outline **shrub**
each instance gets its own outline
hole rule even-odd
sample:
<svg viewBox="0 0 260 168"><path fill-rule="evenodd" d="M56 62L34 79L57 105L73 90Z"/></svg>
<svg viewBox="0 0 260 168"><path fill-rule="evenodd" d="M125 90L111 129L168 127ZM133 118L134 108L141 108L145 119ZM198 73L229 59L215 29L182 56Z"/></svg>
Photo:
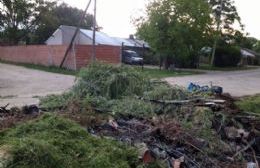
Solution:
<svg viewBox="0 0 260 168"><path fill-rule="evenodd" d="M220 67L228 67L237 66L238 64L241 60L241 54L240 49L239 47L229 46L225 46L223 47L219 47L216 49L216 53L214 62L215 66Z"/></svg>

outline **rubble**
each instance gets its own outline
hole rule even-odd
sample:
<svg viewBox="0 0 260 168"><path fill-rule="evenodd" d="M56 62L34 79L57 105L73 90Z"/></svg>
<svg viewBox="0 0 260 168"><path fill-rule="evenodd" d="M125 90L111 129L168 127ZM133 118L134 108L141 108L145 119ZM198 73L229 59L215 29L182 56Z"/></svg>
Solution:
<svg viewBox="0 0 260 168"><path fill-rule="evenodd" d="M258 164L260 160L260 116L257 114L244 112L237 107L235 103L236 99L227 94L211 94L189 93L182 89L173 87L161 82L150 81L136 72L125 68L107 66L98 64L82 71L83 74L76 85L70 92L60 96L52 96L42 101L40 109L36 106L31 106L18 110L7 111L5 106L0 108L0 117L3 121L0 125L0 129L8 127L18 121L21 121L33 118L39 115L39 110L50 111L55 111L59 114L76 121L86 128L89 133L95 137L103 137L114 140L138 149L140 161L148 165L155 162L161 163L161 167L170 168L242 168L246 167L251 168L259 168ZM11 121L12 124L7 123Z"/></svg>
<svg viewBox="0 0 260 168"><path fill-rule="evenodd" d="M9 128L18 124L19 123L33 119L39 116L40 115L40 111L38 107L35 105L25 106L21 108L13 107L9 109L8 108L9 104L5 105L7 106L1 107L0 108L0 132L2 129Z"/></svg>

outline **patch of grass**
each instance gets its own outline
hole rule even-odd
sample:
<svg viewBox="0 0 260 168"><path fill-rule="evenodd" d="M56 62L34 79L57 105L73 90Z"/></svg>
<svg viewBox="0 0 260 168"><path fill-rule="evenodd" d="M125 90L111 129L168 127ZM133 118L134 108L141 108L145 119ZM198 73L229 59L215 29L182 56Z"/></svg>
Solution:
<svg viewBox="0 0 260 168"><path fill-rule="evenodd" d="M60 116L52 114L46 114L34 121L29 122L3 132L0 132L0 149L4 146L8 146L9 161L4 161L9 165L6 167L23 168L63 168L67 167L74 168L86 168L84 167L93 168L127 168L138 167L139 165L137 153L135 149L112 140L94 137L88 134L85 130L75 123L69 120L60 117Z"/></svg>
<svg viewBox="0 0 260 168"><path fill-rule="evenodd" d="M260 114L260 95L255 95L257 96L253 96L244 98L236 103L241 110L248 112L256 113Z"/></svg>
<svg viewBox="0 0 260 168"><path fill-rule="evenodd" d="M8 61L0 60L0 63L9 64L13 65L20 66L31 69L39 70L47 72L62 74L67 75L74 75L74 76L78 74L78 71L69 70L64 68L61 68L53 66L47 66L31 64L23 63L16 63Z"/></svg>
<svg viewBox="0 0 260 168"><path fill-rule="evenodd" d="M17 95L13 95L1 96L0 94L0 99L8 99L17 97Z"/></svg>
<svg viewBox="0 0 260 168"><path fill-rule="evenodd" d="M212 67L211 65L207 64L201 64L199 68L197 68L203 70L218 71L235 71L248 70L257 69L257 67L214 67L216 66Z"/></svg>
<svg viewBox="0 0 260 168"><path fill-rule="evenodd" d="M201 74L201 72L189 71L172 70L167 70L153 69L145 68L142 70L141 68L137 68L139 71L146 75L150 76L151 78L155 78L159 79L163 78L172 77L183 76L192 75Z"/></svg>

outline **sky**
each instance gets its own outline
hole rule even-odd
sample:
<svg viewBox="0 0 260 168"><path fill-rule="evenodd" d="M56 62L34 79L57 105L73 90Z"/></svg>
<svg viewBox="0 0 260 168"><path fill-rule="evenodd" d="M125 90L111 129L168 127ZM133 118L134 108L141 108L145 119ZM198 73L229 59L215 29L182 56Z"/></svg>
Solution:
<svg viewBox="0 0 260 168"><path fill-rule="evenodd" d="M102 31L111 36L118 37L127 37L131 34L135 34L136 29L132 22L133 18L137 18L140 16L144 15L145 5L149 0L97 0L97 21L99 26L103 27ZM260 9L259 11L260 4L260 0L234 0L238 11L243 23L245 26L245 31L249 33L252 37L258 38L260 41ZM77 7L81 9L85 8L89 0L61 0L67 3L74 7ZM92 5L87 13L93 13L93 7Z"/></svg>

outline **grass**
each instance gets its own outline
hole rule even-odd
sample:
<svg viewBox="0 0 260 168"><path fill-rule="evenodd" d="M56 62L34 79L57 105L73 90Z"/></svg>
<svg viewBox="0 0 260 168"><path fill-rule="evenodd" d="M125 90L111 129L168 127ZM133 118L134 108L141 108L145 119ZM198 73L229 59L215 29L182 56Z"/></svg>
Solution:
<svg viewBox="0 0 260 168"><path fill-rule="evenodd" d="M5 156L9 156L2 162L3 159L0 154L0 165L4 163L4 167L35 168L66 168L64 167L77 168L85 167L92 168L126 168L142 166L139 163L136 149L130 147L122 144L115 141L102 138L93 137L87 133L86 129L84 129L77 124L70 120L66 119L54 114L44 114L41 118L18 126L0 133L0 153L5 153Z"/></svg>
<svg viewBox="0 0 260 168"><path fill-rule="evenodd" d="M235 71L248 70L257 69L257 67L212 67L211 65L207 64L201 64L199 68L197 69L203 70L218 71Z"/></svg>
<svg viewBox="0 0 260 168"><path fill-rule="evenodd" d="M188 71L172 70L162 70L156 69L144 68L143 70L140 68L136 68L138 69L143 73L151 77L152 78L158 78L158 79L170 77L184 76L191 75L201 74L201 72L192 71Z"/></svg>
<svg viewBox="0 0 260 168"><path fill-rule="evenodd" d="M13 65L20 66L31 69L39 70L47 72L62 74L67 75L77 75L78 73L78 71L69 70L64 68L61 68L53 66L49 66L49 67L47 66L39 65L24 63L16 63L8 61L0 60L0 63L9 64Z"/></svg>
<svg viewBox="0 0 260 168"><path fill-rule="evenodd" d="M79 71L70 70L53 66L49 66L49 67L41 65L30 64L24 63L15 63L8 61L0 60L0 63L2 63L14 65L20 66L31 69L39 70L47 72L62 74L69 75L74 75L74 76L78 75ZM165 70L153 69L145 68L145 69L140 72L142 72L146 75L148 75L152 78L162 78L180 76L184 76L189 75L200 74L199 72L183 71L175 71ZM137 69L140 70L142 69L138 67Z"/></svg>
<svg viewBox="0 0 260 168"><path fill-rule="evenodd" d="M260 95L256 95L256 96L247 97L241 100L236 103L240 109L247 112L256 113L260 114Z"/></svg>

